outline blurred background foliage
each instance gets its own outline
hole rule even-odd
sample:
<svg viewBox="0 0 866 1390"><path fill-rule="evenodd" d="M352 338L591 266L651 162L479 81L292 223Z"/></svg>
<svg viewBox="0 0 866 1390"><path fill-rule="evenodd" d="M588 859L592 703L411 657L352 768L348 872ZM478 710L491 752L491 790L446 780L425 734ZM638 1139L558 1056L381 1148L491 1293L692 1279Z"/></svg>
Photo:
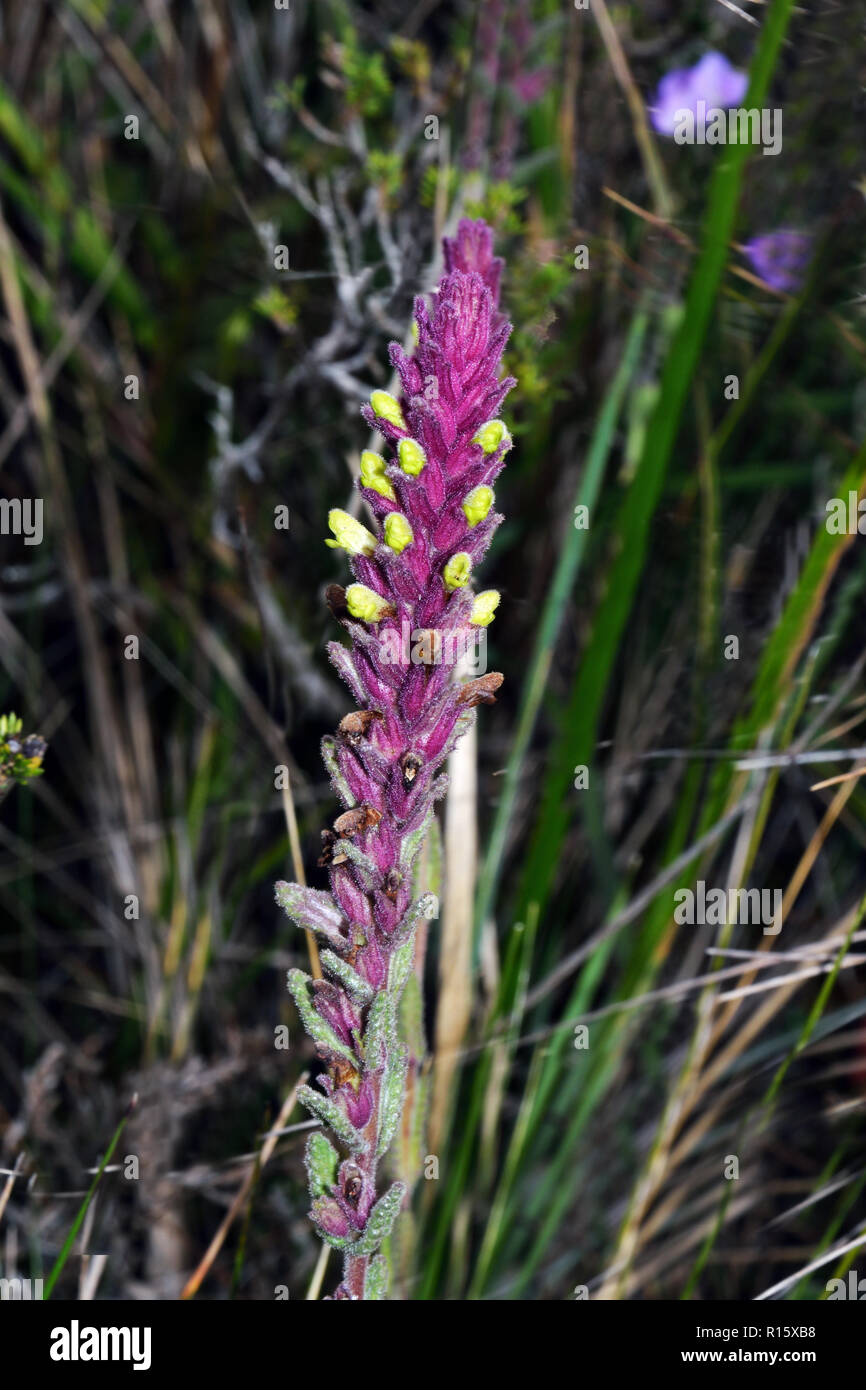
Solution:
<svg viewBox="0 0 866 1390"><path fill-rule="evenodd" d="M285 969L304 961L304 944L273 904L273 880L291 874L293 829L309 881L333 802L317 746L349 705L323 654L332 626L321 592L338 574L322 540L329 506L348 505L366 432L358 405L389 378L387 341L406 339L413 296L436 283L441 235L463 214L487 216L505 258L514 447L497 498L507 517L483 576L504 593L488 656L507 684L479 727L479 864L450 866L477 879L469 1023L437 1177L419 1182L414 1225L395 1262L405 1298L661 1298L822 1297L826 1279L850 1266L864 1225L866 1037L859 943L864 890L864 540L826 531L825 501L865 493L863 14L823 0L568 3L564 0L293 0L283 9L265 0L6 0L0 11L0 463L3 499L44 498L44 543L0 536L0 704L49 745L38 782L10 790L0 819L0 1273L39 1276L62 1264L57 1287L67 1297L297 1298L330 1284L305 1215L304 1116L292 1108L292 1087L316 1063L285 990ZM654 134L646 110L661 77L714 50L751 76L753 104L784 109L783 152L682 146ZM696 882L782 890L784 930L677 926L673 892ZM793 294L762 281L744 248L781 227L805 233L812 256ZM139 1098L73 1243L67 1238L92 1174L134 1094ZM438 931L428 960L427 1031L434 1036ZM274 788L278 766L290 769L291 795Z"/></svg>

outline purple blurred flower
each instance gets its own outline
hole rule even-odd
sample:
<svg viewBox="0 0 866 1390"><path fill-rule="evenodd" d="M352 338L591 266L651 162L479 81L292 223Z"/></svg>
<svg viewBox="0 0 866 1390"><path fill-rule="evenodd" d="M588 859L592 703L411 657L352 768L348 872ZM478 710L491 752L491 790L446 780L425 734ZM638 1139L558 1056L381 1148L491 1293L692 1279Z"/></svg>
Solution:
<svg viewBox="0 0 866 1390"><path fill-rule="evenodd" d="M660 134L674 136L677 113L687 109L697 116L698 102L703 102L705 115L713 108L726 110L739 105L748 89L748 75L732 66L722 54L711 51L703 56L694 67L672 70L661 79L653 102L648 107L653 128Z"/></svg>
<svg viewBox="0 0 866 1390"><path fill-rule="evenodd" d="M752 239L744 245L743 250L755 273L770 286L776 290L792 293L800 288L812 252L812 238L809 233L794 229L780 229Z"/></svg>

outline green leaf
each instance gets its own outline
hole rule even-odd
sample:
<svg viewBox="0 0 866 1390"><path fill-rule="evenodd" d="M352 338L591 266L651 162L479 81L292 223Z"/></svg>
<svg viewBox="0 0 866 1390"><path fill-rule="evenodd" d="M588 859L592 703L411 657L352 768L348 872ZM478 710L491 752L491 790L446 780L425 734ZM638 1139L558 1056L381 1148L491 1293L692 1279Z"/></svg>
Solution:
<svg viewBox="0 0 866 1390"><path fill-rule="evenodd" d="M377 1157L381 1157L389 1148L401 1119L404 1104L409 1055L407 1044L395 1043L390 1052L381 1088L379 1106L379 1128L377 1140Z"/></svg>
<svg viewBox="0 0 866 1390"><path fill-rule="evenodd" d="M348 782L340 769L337 752L337 744L335 738L329 735L323 738L320 745L322 758L331 779L334 789L344 805L347 809L355 806L356 802Z"/></svg>
<svg viewBox="0 0 866 1390"><path fill-rule="evenodd" d="M342 1057L357 1068L358 1060L351 1048L342 1041L332 1027L316 1010L310 998L308 990L311 979L302 970L294 969L288 972L288 987L294 998L304 1026L313 1041L334 1056Z"/></svg>
<svg viewBox="0 0 866 1390"><path fill-rule="evenodd" d="M417 830L404 837L401 847L400 860L400 870L405 875L409 873L414 863L434 815L432 809Z"/></svg>
<svg viewBox="0 0 866 1390"><path fill-rule="evenodd" d="M363 1297L365 1301L385 1301L389 1284L390 1272L387 1260L379 1253L368 1265L365 1276Z"/></svg>
<svg viewBox="0 0 866 1390"><path fill-rule="evenodd" d="M394 950L389 961L388 982L388 992L396 1001L401 995L412 969L414 958L415 943L414 937L407 940Z"/></svg>
<svg viewBox="0 0 866 1390"><path fill-rule="evenodd" d="M390 1052L396 1041L395 1002L389 994L382 992L377 994L369 1010L363 1041L365 1067L375 1072L385 1066Z"/></svg>
<svg viewBox="0 0 866 1390"><path fill-rule="evenodd" d="M298 1092L298 1101L306 1107L333 1130L339 1140L354 1153L362 1152L365 1146L363 1136L349 1121L334 1101L306 1086L302 1086Z"/></svg>
<svg viewBox="0 0 866 1390"><path fill-rule="evenodd" d="M444 855L440 822L434 816L429 820L427 833L422 852L415 866L414 885L415 893L420 896L424 892L430 892L440 897L442 892L443 862Z"/></svg>
<svg viewBox="0 0 866 1390"><path fill-rule="evenodd" d="M333 858L344 855L358 868L370 879L369 888L378 885L381 879L381 874L375 862L360 850L350 839L339 839L332 845Z"/></svg>
<svg viewBox="0 0 866 1390"><path fill-rule="evenodd" d="M425 893L412 904L396 929L392 937L392 942L397 948L413 938L419 920L423 916L431 920L435 917L438 906L438 900L435 894Z"/></svg>
<svg viewBox="0 0 866 1390"><path fill-rule="evenodd" d="M395 1182L378 1202L373 1206L364 1231L351 1248L352 1256L371 1254L376 1251L381 1243L390 1233L399 1214L406 1188L403 1182Z"/></svg>
<svg viewBox="0 0 866 1390"><path fill-rule="evenodd" d="M345 924L341 912L328 892L281 881L275 884L275 895L277 903L297 925L303 929L319 933L338 949L346 949Z"/></svg>
<svg viewBox="0 0 866 1390"><path fill-rule="evenodd" d="M374 994L372 986L366 981L344 960L329 950L323 950L320 955L321 965L338 979L353 999L362 1006L369 1004Z"/></svg>
<svg viewBox="0 0 866 1390"><path fill-rule="evenodd" d="M426 1052L426 1039L424 1029L424 1004L420 981L414 972L410 972L400 999L398 1014L399 1033L409 1046L411 1055L420 1061Z"/></svg>
<svg viewBox="0 0 866 1390"><path fill-rule="evenodd" d="M330 1193L336 1182L340 1159L339 1154L322 1131L314 1131L308 1138L305 1155L305 1165L308 1173L310 1192L313 1199Z"/></svg>

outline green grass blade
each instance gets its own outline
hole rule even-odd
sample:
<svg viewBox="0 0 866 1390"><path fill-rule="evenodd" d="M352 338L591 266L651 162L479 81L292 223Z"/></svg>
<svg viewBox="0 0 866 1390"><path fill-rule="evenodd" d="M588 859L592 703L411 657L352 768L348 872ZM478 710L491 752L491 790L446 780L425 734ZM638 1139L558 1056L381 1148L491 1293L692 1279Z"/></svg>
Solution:
<svg viewBox="0 0 866 1390"><path fill-rule="evenodd" d="M522 690L521 704L500 798L479 880L476 911L475 946L477 955L480 930L489 913L494 900L518 792L523 763L535 726L564 612L582 563L588 532L583 529L571 528L566 534L552 582L546 598L528 674ZM648 322L647 309L639 308L632 319L620 364L602 405L588 450L586 463L574 501L575 506L585 505L591 514L596 502L617 424L629 384L637 368Z"/></svg>
<svg viewBox="0 0 866 1390"><path fill-rule="evenodd" d="M617 554L564 720L565 735L550 765L542 809L527 861L517 915L524 916L530 901L537 901L543 912L570 815L567 791L574 765L589 764L594 753L603 703L644 565L651 521L661 496L665 476L727 258L739 200L744 167L750 151L747 145L731 145L716 169L710 189L700 251L687 291L685 308L664 367L658 400L632 486L624 500L617 528ZM751 69L746 105L761 109L793 8L793 0L774 0L764 24Z"/></svg>
<svg viewBox="0 0 866 1390"><path fill-rule="evenodd" d="M135 1107L136 1101L134 1098L118 1125L86 1196L76 1216L57 1259L45 1284L42 1301L47 1301L50 1297L70 1254L76 1238L95 1194L103 1173L113 1154L122 1133Z"/></svg>

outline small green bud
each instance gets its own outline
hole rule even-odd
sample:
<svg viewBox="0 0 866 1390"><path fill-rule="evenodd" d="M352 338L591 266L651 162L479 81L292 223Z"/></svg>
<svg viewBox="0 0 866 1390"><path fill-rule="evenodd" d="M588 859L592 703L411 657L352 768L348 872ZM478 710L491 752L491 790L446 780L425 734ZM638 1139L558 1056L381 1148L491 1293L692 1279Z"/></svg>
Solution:
<svg viewBox="0 0 866 1390"><path fill-rule="evenodd" d="M345 593L345 598L349 613L355 618L361 621L373 623L380 621L384 616L393 613L393 606L373 590L363 584L355 583L348 586Z"/></svg>
<svg viewBox="0 0 866 1390"><path fill-rule="evenodd" d="M414 541L414 534L410 524L404 514L395 512L390 514L385 518L384 525L385 542L392 550L399 554Z"/></svg>
<svg viewBox="0 0 866 1390"><path fill-rule="evenodd" d="M462 508L470 526L474 527L487 517L494 500L494 494L491 488L485 485L480 485L472 490L463 500Z"/></svg>
<svg viewBox="0 0 866 1390"><path fill-rule="evenodd" d="M377 417L385 420L400 429L406 429L406 424L399 403L396 398L387 392L380 390L373 392L370 398L370 404L374 413Z"/></svg>
<svg viewBox="0 0 866 1390"><path fill-rule="evenodd" d="M366 450L362 452L360 463L360 472L362 484L391 501L396 500L395 490L386 475L386 461L382 456L370 450Z"/></svg>
<svg viewBox="0 0 866 1390"><path fill-rule="evenodd" d="M497 590L489 590L479 593L475 598L471 612L470 621L473 625L487 626L492 622L495 611L499 605L501 596Z"/></svg>
<svg viewBox="0 0 866 1390"><path fill-rule="evenodd" d="M335 508L328 513L328 524L337 539L325 541L332 548L341 548L352 554L372 555L376 548L378 540L365 526L345 511Z"/></svg>
<svg viewBox="0 0 866 1390"><path fill-rule="evenodd" d="M422 446L416 441L411 439L404 439L398 442L398 454L400 465L405 473L414 477L419 475L425 466L427 461L426 453Z"/></svg>
<svg viewBox="0 0 866 1390"><path fill-rule="evenodd" d="M502 420L494 419L481 426L473 438L472 443L479 445L485 454L493 454L504 441L507 447L511 446L511 438Z"/></svg>
<svg viewBox="0 0 866 1390"><path fill-rule="evenodd" d="M455 590L465 586L469 580L471 569L471 558L466 552L458 552L448 561L443 570L443 578L447 589Z"/></svg>

